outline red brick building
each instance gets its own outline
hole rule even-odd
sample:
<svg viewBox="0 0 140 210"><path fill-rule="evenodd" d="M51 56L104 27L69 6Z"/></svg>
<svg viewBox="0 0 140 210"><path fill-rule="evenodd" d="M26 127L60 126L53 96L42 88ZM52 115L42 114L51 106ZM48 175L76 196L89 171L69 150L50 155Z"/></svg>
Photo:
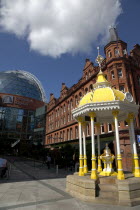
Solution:
<svg viewBox="0 0 140 210"><path fill-rule="evenodd" d="M45 145L48 147L53 147L53 146L61 143L62 144L70 142L78 142L78 125L76 121L72 118L71 110L75 108L78 104L81 97L85 95L85 94L93 89L93 85L96 81L96 76L99 70L99 68L92 63L89 59L86 59L85 65L83 70L83 74L80 80L70 88L66 87L65 83L62 83L62 87L61 89L60 96L57 100L52 93L50 96L50 100L47 106L46 133L46 138ZM136 44L129 54L127 52L127 43L119 39L116 31L113 27L110 30L110 40L108 44L104 47L105 58L102 64L102 70L106 76L107 80L111 82L113 87L122 91L132 93L135 102L140 104L140 45ZM120 122L119 124L121 149L123 160L123 166L125 170L130 169L131 163L131 154L129 138L128 131L128 126L126 122ZM101 143L104 138L104 140L109 139L114 142L114 130L113 125L109 124L105 124L101 126ZM140 113L136 119L136 134L140 134ZM91 125L87 124L87 139L90 139L90 126ZM95 131L96 134L96 128Z"/></svg>

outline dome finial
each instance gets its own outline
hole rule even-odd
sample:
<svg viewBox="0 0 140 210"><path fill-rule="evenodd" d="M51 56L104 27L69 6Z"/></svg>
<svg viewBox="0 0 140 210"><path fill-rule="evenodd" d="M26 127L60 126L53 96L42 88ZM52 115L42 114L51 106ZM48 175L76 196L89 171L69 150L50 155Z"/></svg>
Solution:
<svg viewBox="0 0 140 210"><path fill-rule="evenodd" d="M98 51L98 55L95 61L97 61L95 62L99 64L100 71L101 73L101 64L104 59L103 56L100 55L99 50L100 49L98 45L97 49Z"/></svg>

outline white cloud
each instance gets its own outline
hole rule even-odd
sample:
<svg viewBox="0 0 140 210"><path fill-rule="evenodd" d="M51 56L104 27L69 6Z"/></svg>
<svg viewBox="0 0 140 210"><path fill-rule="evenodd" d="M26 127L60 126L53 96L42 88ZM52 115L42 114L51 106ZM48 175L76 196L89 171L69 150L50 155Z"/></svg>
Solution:
<svg viewBox="0 0 140 210"><path fill-rule="evenodd" d="M7 32L13 33L19 37L25 36L30 44L30 48L44 55L48 55L53 57L57 57L65 53L89 52L93 43L97 41L99 35L101 35L103 40L106 37L109 26L115 24L117 18L121 12L121 5L120 0L1 0L1 16L0 25L3 30Z"/></svg>

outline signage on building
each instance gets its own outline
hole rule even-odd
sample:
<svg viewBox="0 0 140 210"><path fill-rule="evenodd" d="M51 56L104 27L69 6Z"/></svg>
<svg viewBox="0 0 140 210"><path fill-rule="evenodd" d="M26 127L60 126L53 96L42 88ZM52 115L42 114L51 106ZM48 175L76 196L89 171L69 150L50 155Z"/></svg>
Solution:
<svg viewBox="0 0 140 210"><path fill-rule="evenodd" d="M9 95L3 95L2 98L2 102L5 104L13 104L13 96Z"/></svg>
<svg viewBox="0 0 140 210"><path fill-rule="evenodd" d="M15 102L16 105L21 105L28 106L30 102L30 99L26 98L16 97Z"/></svg>

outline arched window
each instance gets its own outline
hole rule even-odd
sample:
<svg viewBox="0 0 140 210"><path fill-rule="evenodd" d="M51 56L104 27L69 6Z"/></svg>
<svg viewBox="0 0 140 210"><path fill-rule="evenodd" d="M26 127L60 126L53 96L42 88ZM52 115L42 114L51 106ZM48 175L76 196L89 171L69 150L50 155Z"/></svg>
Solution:
<svg viewBox="0 0 140 210"><path fill-rule="evenodd" d="M67 140L71 139L70 138L69 128L67 131Z"/></svg>
<svg viewBox="0 0 140 210"><path fill-rule="evenodd" d="M93 86L92 83L89 87L89 90L92 91L93 90Z"/></svg>
<svg viewBox="0 0 140 210"><path fill-rule="evenodd" d="M73 100L71 98L70 105L70 109L74 108L73 107Z"/></svg>
<svg viewBox="0 0 140 210"><path fill-rule="evenodd" d="M88 93L88 88L85 88L85 93Z"/></svg>
<svg viewBox="0 0 140 210"><path fill-rule="evenodd" d="M119 56L119 49L117 48L115 48L114 51L115 56Z"/></svg>
<svg viewBox="0 0 140 210"><path fill-rule="evenodd" d="M64 103L64 112L66 112L66 108Z"/></svg>
<svg viewBox="0 0 140 210"><path fill-rule="evenodd" d="M78 96L76 94L75 99L75 106L79 105L78 104Z"/></svg>
<svg viewBox="0 0 140 210"><path fill-rule="evenodd" d="M113 79L115 79L114 71L111 71L112 80Z"/></svg>
<svg viewBox="0 0 140 210"><path fill-rule="evenodd" d="M68 100L68 110L70 110L70 104Z"/></svg>
<svg viewBox="0 0 140 210"><path fill-rule="evenodd" d="M101 125L101 133L105 133L104 126L103 122Z"/></svg>
<svg viewBox="0 0 140 210"><path fill-rule="evenodd" d="M63 131L63 141L65 141L65 131Z"/></svg>
<svg viewBox="0 0 140 210"><path fill-rule="evenodd" d="M87 124L87 136L89 136L90 135L89 124Z"/></svg>
<svg viewBox="0 0 140 210"><path fill-rule="evenodd" d="M91 72L89 70L88 76L90 77L91 76Z"/></svg>
<svg viewBox="0 0 140 210"><path fill-rule="evenodd" d="M86 80L88 79L88 76L87 72L85 76Z"/></svg>
<svg viewBox="0 0 140 210"><path fill-rule="evenodd" d="M64 116L63 120L63 124L65 124L66 123L65 116Z"/></svg>
<svg viewBox="0 0 140 210"><path fill-rule="evenodd" d="M75 137L77 140L78 136L78 126L76 126L75 129Z"/></svg>
<svg viewBox="0 0 140 210"><path fill-rule="evenodd" d="M70 140L74 139L73 138L73 131L71 127L70 129Z"/></svg>
<svg viewBox="0 0 140 210"><path fill-rule="evenodd" d="M108 57L111 58L112 56L112 55L111 51L108 51Z"/></svg>
<svg viewBox="0 0 140 210"><path fill-rule="evenodd" d="M112 132L112 124L108 123L108 132Z"/></svg>

